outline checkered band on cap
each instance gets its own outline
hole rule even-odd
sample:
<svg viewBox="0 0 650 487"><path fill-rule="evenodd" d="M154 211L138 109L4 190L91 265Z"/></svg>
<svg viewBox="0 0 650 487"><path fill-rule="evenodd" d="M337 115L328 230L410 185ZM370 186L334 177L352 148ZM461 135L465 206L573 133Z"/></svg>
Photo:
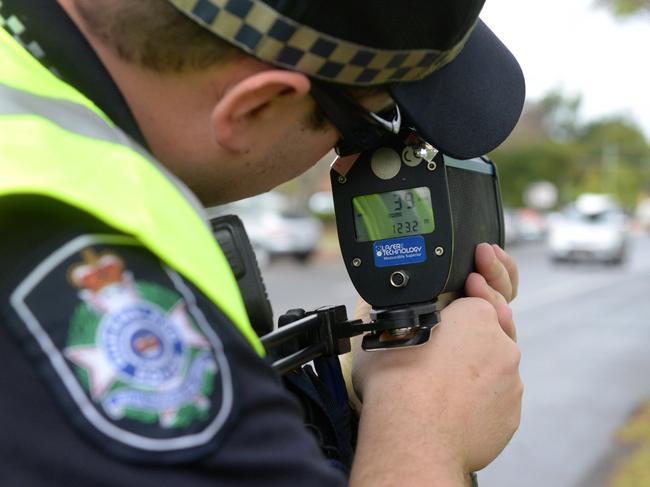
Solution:
<svg viewBox="0 0 650 487"><path fill-rule="evenodd" d="M390 50L368 47L331 36L299 23L283 15L260 0L168 0L171 4L215 34L248 53L268 63L301 72L323 80L352 85L365 86L384 84L392 82L413 81L421 79L454 59L471 33L471 29L461 41L451 49L442 51L429 49L411 50Z"/></svg>

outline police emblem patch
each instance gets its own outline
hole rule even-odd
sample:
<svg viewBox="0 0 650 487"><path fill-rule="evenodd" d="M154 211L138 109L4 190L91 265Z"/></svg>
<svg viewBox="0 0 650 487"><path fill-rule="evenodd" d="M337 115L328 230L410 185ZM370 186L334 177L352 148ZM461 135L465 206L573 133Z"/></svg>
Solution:
<svg viewBox="0 0 650 487"><path fill-rule="evenodd" d="M73 316L64 356L76 364L77 374L94 401L99 404L110 417L117 419L127 417L144 422L157 422L164 428L185 426L206 414L217 368L209 343L187 310L183 298L178 294L155 284L134 280L133 275L124 268L124 262L115 254L108 252L98 256L91 248L82 252L84 263L74 264L68 273L71 284L80 289L81 302Z"/></svg>
<svg viewBox="0 0 650 487"><path fill-rule="evenodd" d="M64 394L64 403L74 402L88 424L112 440L146 451L157 452L196 448L209 442L217 435L232 409L232 386L229 368L219 337L209 325L181 277L161 263L132 239L118 236L82 236L67 244L44 261L13 293L11 302L60 381L57 391Z"/></svg>

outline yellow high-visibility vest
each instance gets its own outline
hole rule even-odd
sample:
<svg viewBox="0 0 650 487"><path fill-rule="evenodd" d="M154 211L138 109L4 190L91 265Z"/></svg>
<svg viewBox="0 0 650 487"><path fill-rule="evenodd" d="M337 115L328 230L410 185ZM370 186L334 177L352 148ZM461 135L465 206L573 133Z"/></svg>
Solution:
<svg viewBox="0 0 650 487"><path fill-rule="evenodd" d="M7 195L30 194L50 197L80 209L122 232L134 237L148 249L191 282L207 296L227 315L260 355L264 355L263 346L251 326L236 281L228 263L205 221L197 210L192 195L184 194L181 185L142 149L134 143L96 106L81 93L49 72L5 31L0 28L0 211L2 211L2 197Z"/></svg>

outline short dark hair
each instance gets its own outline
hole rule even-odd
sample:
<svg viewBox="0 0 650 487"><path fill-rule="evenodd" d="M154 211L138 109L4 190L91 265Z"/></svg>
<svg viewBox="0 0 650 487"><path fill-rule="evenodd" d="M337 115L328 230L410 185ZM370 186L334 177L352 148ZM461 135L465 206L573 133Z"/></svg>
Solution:
<svg viewBox="0 0 650 487"><path fill-rule="evenodd" d="M158 72L177 73L199 70L243 56L243 52L192 21L165 0L74 0L79 13L91 32L105 43L113 47L121 58Z"/></svg>

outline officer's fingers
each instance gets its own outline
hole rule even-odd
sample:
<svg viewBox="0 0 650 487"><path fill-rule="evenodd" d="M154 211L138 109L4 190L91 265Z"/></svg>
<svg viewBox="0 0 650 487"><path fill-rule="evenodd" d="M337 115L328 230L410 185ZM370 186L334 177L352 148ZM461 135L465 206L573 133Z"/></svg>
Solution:
<svg viewBox="0 0 650 487"><path fill-rule="evenodd" d="M482 243L477 246L475 253L476 271L484 277L488 285L497 291L509 301L513 296L513 286L511 281L511 277L505 266L497 256L495 249L490 244Z"/></svg>
<svg viewBox="0 0 650 487"><path fill-rule="evenodd" d="M512 294L510 300L512 300L516 297L518 292L519 276L518 266L513 258L499 246L493 243L492 247L495 252L496 256L506 269L510 277L511 284L512 288Z"/></svg>
<svg viewBox="0 0 650 487"><path fill-rule="evenodd" d="M502 303L495 307L500 325L503 330L513 341L517 342L517 334L516 329L513 318L513 313L511 307L506 303Z"/></svg>
<svg viewBox="0 0 650 487"><path fill-rule="evenodd" d="M500 305L505 304L507 305L507 302L503 295L490 286L482 274L475 273L471 273L467 278L465 285L465 292L468 297L474 297L483 299L489 302L495 309Z"/></svg>

